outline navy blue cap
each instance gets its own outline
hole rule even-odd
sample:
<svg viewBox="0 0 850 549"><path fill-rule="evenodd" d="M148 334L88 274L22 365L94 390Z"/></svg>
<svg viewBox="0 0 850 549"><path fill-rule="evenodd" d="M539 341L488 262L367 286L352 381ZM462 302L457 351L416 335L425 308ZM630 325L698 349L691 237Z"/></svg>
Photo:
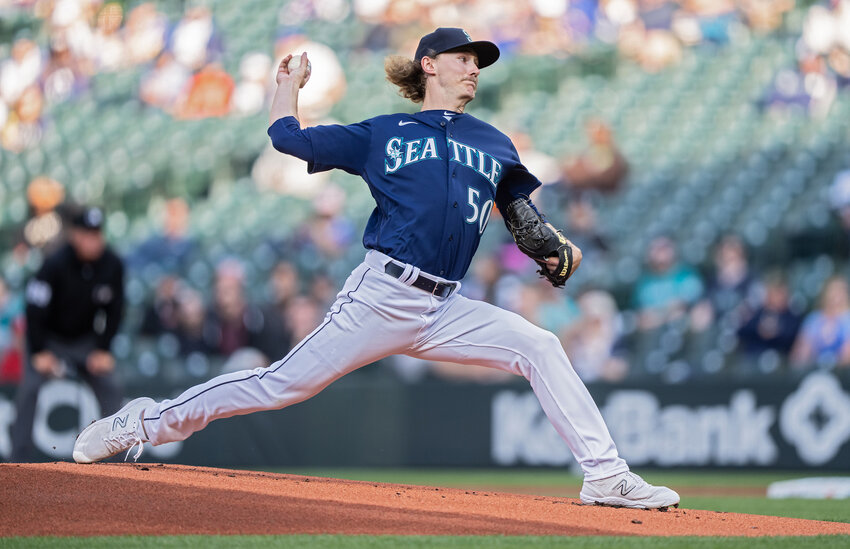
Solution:
<svg viewBox="0 0 850 549"><path fill-rule="evenodd" d="M417 48L414 60L418 62L425 56L431 57L455 49L465 47L475 52L478 58L478 67L483 68L493 64L499 58L500 52L498 48L494 43L487 41L473 41L467 32L460 28L448 28L440 27L433 32L422 37Z"/></svg>

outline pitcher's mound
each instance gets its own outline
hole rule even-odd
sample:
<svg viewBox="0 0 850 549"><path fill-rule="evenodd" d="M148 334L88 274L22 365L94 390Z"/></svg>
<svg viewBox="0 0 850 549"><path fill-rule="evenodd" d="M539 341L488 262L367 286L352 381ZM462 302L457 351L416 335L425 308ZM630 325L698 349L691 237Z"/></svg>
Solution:
<svg viewBox="0 0 850 549"><path fill-rule="evenodd" d="M682 509L647 511L584 506L572 499L352 481L244 471L156 464L107 464L85 465L58 462L45 464L0 464L0 536L60 535L65 536L114 535L238 534L308 534L483 535L693 535L740 536L850 534L850 524Z"/></svg>

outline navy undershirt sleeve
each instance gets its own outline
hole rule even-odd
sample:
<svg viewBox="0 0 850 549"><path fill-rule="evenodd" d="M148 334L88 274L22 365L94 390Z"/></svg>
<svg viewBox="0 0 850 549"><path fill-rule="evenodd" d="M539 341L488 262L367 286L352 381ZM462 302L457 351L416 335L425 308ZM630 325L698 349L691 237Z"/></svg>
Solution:
<svg viewBox="0 0 850 549"><path fill-rule="evenodd" d="M539 179L529 172L527 168L520 162L517 151L512 147L513 156L516 162L515 163L499 184L496 194L496 205L503 214L503 220L510 231L510 228L507 216L505 213L508 205L514 200L518 198L523 198L527 199L532 209L542 216L541 212L537 208L530 200L530 196L532 192L542 185Z"/></svg>
<svg viewBox="0 0 850 549"><path fill-rule="evenodd" d="M500 211L504 212L508 204L517 198L522 197L529 198L532 192L541 186L541 182L520 162L518 154L515 149L511 146L515 162L499 183L496 194L496 204Z"/></svg>

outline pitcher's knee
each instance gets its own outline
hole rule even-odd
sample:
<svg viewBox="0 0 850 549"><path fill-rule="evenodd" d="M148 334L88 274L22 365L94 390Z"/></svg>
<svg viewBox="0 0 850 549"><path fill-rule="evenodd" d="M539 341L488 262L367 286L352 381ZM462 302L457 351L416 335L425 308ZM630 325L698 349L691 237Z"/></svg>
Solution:
<svg viewBox="0 0 850 549"><path fill-rule="evenodd" d="M514 348L516 362L512 371L519 373L525 377L529 377L531 369L539 369L550 363L559 363L566 362L566 356L559 340L554 334L546 330L535 327L535 330L526 330L521 339Z"/></svg>
<svg viewBox="0 0 850 549"><path fill-rule="evenodd" d="M536 349L545 356L554 353L563 352L563 347L558 337L553 333L547 330L540 329L534 334L533 341Z"/></svg>
<svg viewBox="0 0 850 549"><path fill-rule="evenodd" d="M534 369L539 370L549 368L571 368L570 364L560 340L556 335L551 332L541 329L534 336L531 340L531 345L533 349L528 355Z"/></svg>

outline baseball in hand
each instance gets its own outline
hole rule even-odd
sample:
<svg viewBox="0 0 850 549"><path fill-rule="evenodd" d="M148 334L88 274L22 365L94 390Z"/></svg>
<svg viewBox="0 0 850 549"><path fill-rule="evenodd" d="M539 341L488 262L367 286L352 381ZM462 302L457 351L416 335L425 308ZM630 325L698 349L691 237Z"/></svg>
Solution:
<svg viewBox="0 0 850 549"><path fill-rule="evenodd" d="M301 55L296 55L294 53L288 64L288 69L290 73L295 70L300 66L301 59ZM311 63L308 59L306 72L302 86L306 84L310 77L312 67Z"/></svg>

